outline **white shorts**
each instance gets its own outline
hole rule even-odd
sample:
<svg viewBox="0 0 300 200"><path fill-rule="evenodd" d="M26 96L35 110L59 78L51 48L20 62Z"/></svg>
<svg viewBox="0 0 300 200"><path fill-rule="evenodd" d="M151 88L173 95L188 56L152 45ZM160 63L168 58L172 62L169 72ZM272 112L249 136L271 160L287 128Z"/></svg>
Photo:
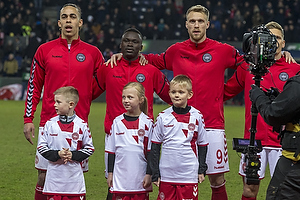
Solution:
<svg viewBox="0 0 300 200"><path fill-rule="evenodd" d="M208 167L206 174L210 175L222 173L229 172L229 171L228 148L225 133L225 131L220 129L207 129L207 134L208 148L206 160Z"/></svg>
<svg viewBox="0 0 300 200"><path fill-rule="evenodd" d="M39 170L46 171L47 169L48 163L49 161L42 156L38 151L36 151L35 166L35 168ZM88 158L84 160L81 163L82 168L83 172L87 172L88 170ZM39 131L38 142L39 144L39 139L41 138L40 136L43 130L43 127L39 127Z"/></svg>
<svg viewBox="0 0 300 200"><path fill-rule="evenodd" d="M267 165L268 164L269 164L269 168L271 177L272 177L278 160L281 155L282 149L280 148L263 147L263 150L259 153L258 154L260 157L261 166L259 172L258 170L259 178L259 179L263 179L265 176L265 172ZM244 172L246 164L244 161L245 154L241 154L241 158L239 168L239 174L244 177L247 175Z"/></svg>

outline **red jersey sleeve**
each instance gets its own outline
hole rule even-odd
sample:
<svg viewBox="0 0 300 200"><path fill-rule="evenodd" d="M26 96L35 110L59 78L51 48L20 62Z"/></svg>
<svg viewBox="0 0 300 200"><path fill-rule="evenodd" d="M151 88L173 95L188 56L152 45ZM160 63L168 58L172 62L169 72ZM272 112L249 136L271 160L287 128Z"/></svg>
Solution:
<svg viewBox="0 0 300 200"><path fill-rule="evenodd" d="M247 70L247 68L246 64L241 65L243 66L239 66L233 75L227 82L224 87L224 101L225 101L232 98L244 90L245 84L245 78L247 73L251 73Z"/></svg>
<svg viewBox="0 0 300 200"><path fill-rule="evenodd" d="M41 94L43 88L45 76L45 64L43 58L44 58L44 54L42 46L40 46L34 56L31 67L31 72L30 77L27 88L27 96L25 102L25 106L24 123L32 123L37 106L40 100Z"/></svg>
<svg viewBox="0 0 300 200"><path fill-rule="evenodd" d="M165 102L169 104L171 104L172 103L169 95L169 89L170 85L168 80L166 76L160 71L159 70L155 70L155 73L153 79L154 90L159 97Z"/></svg>

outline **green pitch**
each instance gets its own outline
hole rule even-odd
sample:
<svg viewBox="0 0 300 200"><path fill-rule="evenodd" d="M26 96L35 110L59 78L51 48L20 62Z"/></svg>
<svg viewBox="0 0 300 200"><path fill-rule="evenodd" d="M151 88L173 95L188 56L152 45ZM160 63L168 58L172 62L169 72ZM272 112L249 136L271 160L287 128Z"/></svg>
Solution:
<svg viewBox="0 0 300 200"><path fill-rule="evenodd" d="M0 144L1 159L0 164L0 200L34 200L34 191L37 179L37 171L34 167L38 128L40 105L39 105L34 122L36 129L36 137L34 140L34 145L31 145L25 138L23 134L23 123L24 101L6 101L0 100L0 107L1 112L0 119L0 133L1 137ZM89 119L89 125L92 133L95 149L95 153L90 157L89 166L89 172L85 174L88 200L104 200L106 196L107 190L106 180L104 177L104 137L103 124L105 113L105 103L93 102L91 109L91 113ZM237 200L241 199L242 189L242 179L238 174L238 168L240 159L238 154L232 150L232 137L243 137L244 119L244 107L237 107L225 106L226 133L229 152L230 172L225 175L227 181L226 186L229 200ZM199 199L206 200L210 200L211 191L208 178L206 176L206 180L199 186ZM266 171L266 177L261 182L260 189L257 200L265 199L266 188L270 180L269 171ZM168 107L167 105L154 105L154 116L164 109ZM153 200L157 198L157 187L153 186L154 190L150 195L150 199Z"/></svg>

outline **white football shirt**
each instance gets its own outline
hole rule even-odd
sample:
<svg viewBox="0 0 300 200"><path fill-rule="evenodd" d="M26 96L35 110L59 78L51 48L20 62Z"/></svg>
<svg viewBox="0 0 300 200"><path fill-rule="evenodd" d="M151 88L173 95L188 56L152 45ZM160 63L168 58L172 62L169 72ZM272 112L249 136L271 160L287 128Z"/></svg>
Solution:
<svg viewBox="0 0 300 200"><path fill-rule="evenodd" d="M69 148L70 151L74 151L78 150L88 155L92 155L94 151L94 148L90 131L88 127L87 123L77 116L75 118L72 122L68 124L64 124L59 121L59 115L46 122L38 145L38 151L41 153L45 152L49 150L62 150L62 148ZM53 162L49 161L45 183L43 193L50 194L78 195L82 195L86 193L85 183L82 168L80 163L75 161L71 161L64 165L62 159L57 160L59 161Z"/></svg>
<svg viewBox="0 0 300 200"><path fill-rule="evenodd" d="M161 181L175 183L198 183L198 170L199 164L197 155L198 149L197 145L202 146L208 145L206 138L206 134L204 122L201 112L192 107L187 114L176 114L171 106L159 114L156 122L154 126L153 133L151 141L158 144L162 144L161 155L159 166Z"/></svg>
<svg viewBox="0 0 300 200"><path fill-rule="evenodd" d="M106 152L115 154L115 161L113 173L113 186L110 190L114 193L143 193L152 191L152 186L145 189L143 187L143 180L146 173L147 164L147 160L146 156L151 147L150 138L152 133L153 127L153 120L143 113L141 113L138 119L134 121L128 121L124 118L123 114L118 116L114 119L113 124L111 128L111 134L107 136L107 141L105 149Z"/></svg>

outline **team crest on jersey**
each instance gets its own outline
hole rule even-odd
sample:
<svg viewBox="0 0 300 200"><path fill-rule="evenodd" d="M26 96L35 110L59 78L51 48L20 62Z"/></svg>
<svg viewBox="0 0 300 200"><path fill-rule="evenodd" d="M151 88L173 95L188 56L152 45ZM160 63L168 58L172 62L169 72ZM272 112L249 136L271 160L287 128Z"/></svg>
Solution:
<svg viewBox="0 0 300 200"><path fill-rule="evenodd" d="M204 62L208 63L209 62L213 59L212 58L211 54L207 53L205 53L202 58Z"/></svg>
<svg viewBox="0 0 300 200"><path fill-rule="evenodd" d="M85 61L85 55L81 53L78 53L76 57L77 61L81 62Z"/></svg>
<svg viewBox="0 0 300 200"><path fill-rule="evenodd" d="M163 192L162 191L159 195L160 199L163 200L165 199L165 196Z"/></svg>
<svg viewBox="0 0 300 200"><path fill-rule="evenodd" d="M79 138L79 134L77 133L73 133L72 136L73 141L74 140L78 140Z"/></svg>
<svg viewBox="0 0 300 200"><path fill-rule="evenodd" d="M194 123L190 123L188 126L188 128L190 131L194 131L195 129L195 124Z"/></svg>
<svg viewBox="0 0 300 200"><path fill-rule="evenodd" d="M289 75L285 72L281 72L279 75L279 79L282 81L287 81L289 77Z"/></svg>
<svg viewBox="0 0 300 200"><path fill-rule="evenodd" d="M35 159L35 164L38 164L39 160L38 156L36 156Z"/></svg>
<svg viewBox="0 0 300 200"><path fill-rule="evenodd" d="M142 137L143 136L145 135L145 130L141 129L138 130L138 135Z"/></svg>
<svg viewBox="0 0 300 200"><path fill-rule="evenodd" d="M136 79L139 83L141 83L145 81L145 75L143 74L137 74Z"/></svg>

